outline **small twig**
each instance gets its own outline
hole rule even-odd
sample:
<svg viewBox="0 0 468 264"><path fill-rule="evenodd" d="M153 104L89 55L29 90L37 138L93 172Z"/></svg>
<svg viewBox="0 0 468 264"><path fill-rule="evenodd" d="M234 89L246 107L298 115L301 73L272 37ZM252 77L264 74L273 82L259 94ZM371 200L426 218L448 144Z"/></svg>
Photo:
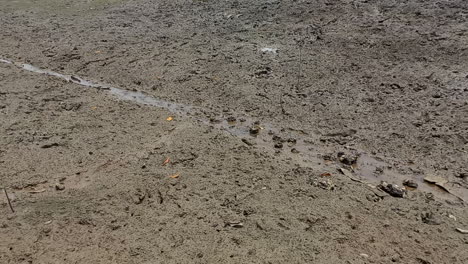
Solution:
<svg viewBox="0 0 468 264"><path fill-rule="evenodd" d="M10 208L13 213L15 212L13 208L9 197L7 192L6 188L3 188L5 195L7 199L8 204Z"/></svg>

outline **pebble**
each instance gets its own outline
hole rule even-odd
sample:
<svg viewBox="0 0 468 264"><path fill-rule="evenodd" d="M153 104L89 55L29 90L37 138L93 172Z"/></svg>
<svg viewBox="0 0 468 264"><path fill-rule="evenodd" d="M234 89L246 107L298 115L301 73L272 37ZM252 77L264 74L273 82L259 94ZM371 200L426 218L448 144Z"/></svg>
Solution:
<svg viewBox="0 0 468 264"><path fill-rule="evenodd" d="M345 152L339 152L337 155L338 158L341 163L348 165L352 165L357 163L357 161L358 157L354 155L348 154L343 153Z"/></svg>
<svg viewBox="0 0 468 264"><path fill-rule="evenodd" d="M249 130L249 133L252 135L257 135L259 134L261 129L258 125L256 125L252 126Z"/></svg>
<svg viewBox="0 0 468 264"><path fill-rule="evenodd" d="M403 181L403 185L409 187L413 188L417 188L418 186L418 184L412 180L408 179Z"/></svg>
<svg viewBox="0 0 468 264"><path fill-rule="evenodd" d="M395 184L390 184L386 182L383 181L382 183L377 186L379 189L389 194L394 197L398 197L402 198L406 194L406 190L403 188L402 188Z"/></svg>
<svg viewBox="0 0 468 264"><path fill-rule="evenodd" d="M59 191L61 191L65 189L65 186L62 184L58 183L55 185L55 189Z"/></svg>

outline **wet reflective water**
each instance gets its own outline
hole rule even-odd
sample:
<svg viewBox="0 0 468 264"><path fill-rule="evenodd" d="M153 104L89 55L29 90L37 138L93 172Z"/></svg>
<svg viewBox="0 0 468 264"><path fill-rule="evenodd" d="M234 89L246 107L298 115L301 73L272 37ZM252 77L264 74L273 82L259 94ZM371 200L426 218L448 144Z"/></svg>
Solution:
<svg viewBox="0 0 468 264"><path fill-rule="evenodd" d="M102 83L87 80L75 75L68 75L45 69L40 68L29 64L17 63L4 59L0 59L1 63L11 64L28 71L40 74L44 74L65 80L65 81L91 88L96 88L108 92L121 100L134 102L140 104L163 108L175 114L178 114L184 116L191 116L195 119L214 127L228 132L233 135L240 137L245 137L249 136L249 127L255 122L247 117L243 117L244 122L236 122L228 121L221 116L215 119L220 121L218 122L198 116L194 118L194 113L199 112L203 112L203 108L162 100L139 91L132 91L115 87Z"/></svg>
<svg viewBox="0 0 468 264"><path fill-rule="evenodd" d="M25 70L58 78L83 86L102 90L111 94L121 100L134 102L140 104L163 108L175 114L192 118L209 126L226 132L241 139L246 145L259 147L269 152L283 157L300 166L313 167L324 162L319 156L320 152L315 148L313 136L301 131L284 131L267 124L261 124L257 121L247 116L227 116L221 115L215 118L209 118L198 113L204 113L206 109L178 103L162 100L139 91L131 91L96 82L90 81L74 75L68 75L49 70L39 68L29 64L20 64L4 59L0 59L1 63L10 64ZM417 190L431 192L446 200L454 197L445 190L435 185L424 182L423 175L405 175L400 173L385 162L362 152L353 168L354 174L365 181L376 184L385 181L401 185L404 180L411 179L418 184ZM462 192L464 201L468 201L468 193ZM258 133L252 133L253 126L257 128Z"/></svg>
<svg viewBox="0 0 468 264"><path fill-rule="evenodd" d="M2 59L0 57L0 62L10 64L12 64L12 62L8 60Z"/></svg>
<svg viewBox="0 0 468 264"><path fill-rule="evenodd" d="M354 167L355 172L363 179L369 182L378 182L385 181L391 183L396 183L401 186L405 180L411 180L419 185L417 188L412 188L404 187L411 191L415 190L435 193L439 197L447 199L452 199L455 197L442 188L438 187L437 185L428 183L424 181L424 175L415 173L410 175L406 174L399 173L397 169L393 168L390 164L385 163L384 161L377 158L372 157L365 153L360 155L357 161L357 163Z"/></svg>

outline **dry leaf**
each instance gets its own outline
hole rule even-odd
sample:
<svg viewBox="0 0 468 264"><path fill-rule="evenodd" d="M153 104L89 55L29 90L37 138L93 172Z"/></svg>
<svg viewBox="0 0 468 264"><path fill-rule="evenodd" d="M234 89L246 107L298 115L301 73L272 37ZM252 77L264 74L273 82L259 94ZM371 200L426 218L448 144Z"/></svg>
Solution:
<svg viewBox="0 0 468 264"><path fill-rule="evenodd" d="M429 183L434 184L446 191L446 192L451 193L449 189L446 187L446 183L448 182L445 178L438 176L426 176L423 180Z"/></svg>
<svg viewBox="0 0 468 264"><path fill-rule="evenodd" d="M438 185L442 185L448 182L447 181L447 180L442 177L438 176L426 176L424 179L424 181Z"/></svg>
<svg viewBox="0 0 468 264"><path fill-rule="evenodd" d="M170 162L170 158L168 157L162 164L162 166L164 166Z"/></svg>
<svg viewBox="0 0 468 264"><path fill-rule="evenodd" d="M174 120L172 119L174 118L170 116L165 120L170 121Z"/></svg>
<svg viewBox="0 0 468 264"><path fill-rule="evenodd" d="M180 175L179 173L169 176L174 179L178 178Z"/></svg>

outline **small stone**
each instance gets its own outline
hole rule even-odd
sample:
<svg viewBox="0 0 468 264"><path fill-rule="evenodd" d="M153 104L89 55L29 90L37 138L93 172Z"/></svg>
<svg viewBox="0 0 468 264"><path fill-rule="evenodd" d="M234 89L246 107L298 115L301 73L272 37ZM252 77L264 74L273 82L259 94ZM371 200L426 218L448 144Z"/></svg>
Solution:
<svg viewBox="0 0 468 264"><path fill-rule="evenodd" d="M249 146L251 146L255 145L255 143L245 138L241 139L242 142Z"/></svg>
<svg viewBox="0 0 468 264"><path fill-rule="evenodd" d="M252 135L258 135L260 133L261 127L257 125L252 126L249 130L249 133Z"/></svg>
<svg viewBox="0 0 468 264"><path fill-rule="evenodd" d="M62 184L61 183L57 183L55 186L55 188L57 191L61 191L65 189L65 186Z"/></svg>
<svg viewBox="0 0 468 264"><path fill-rule="evenodd" d="M407 191L403 188L402 188L395 184L390 184L383 181L382 183L377 186L379 189L389 194L394 197L399 197L401 198L405 196L406 192Z"/></svg>
<svg viewBox="0 0 468 264"><path fill-rule="evenodd" d="M224 225L227 226L235 228L241 228L245 225L241 222L229 222Z"/></svg>
<svg viewBox="0 0 468 264"><path fill-rule="evenodd" d="M411 188L418 188L418 184L412 180L408 179L403 181L403 185Z"/></svg>
<svg viewBox="0 0 468 264"><path fill-rule="evenodd" d="M313 185L322 189L326 190L331 191L336 189L336 186L331 179L320 180L316 179L312 179L311 181L312 185Z"/></svg>
<svg viewBox="0 0 468 264"><path fill-rule="evenodd" d="M337 156L340 162L344 163L342 164L351 165L356 164L357 162L358 157L355 155L346 154L343 152L338 152Z"/></svg>

